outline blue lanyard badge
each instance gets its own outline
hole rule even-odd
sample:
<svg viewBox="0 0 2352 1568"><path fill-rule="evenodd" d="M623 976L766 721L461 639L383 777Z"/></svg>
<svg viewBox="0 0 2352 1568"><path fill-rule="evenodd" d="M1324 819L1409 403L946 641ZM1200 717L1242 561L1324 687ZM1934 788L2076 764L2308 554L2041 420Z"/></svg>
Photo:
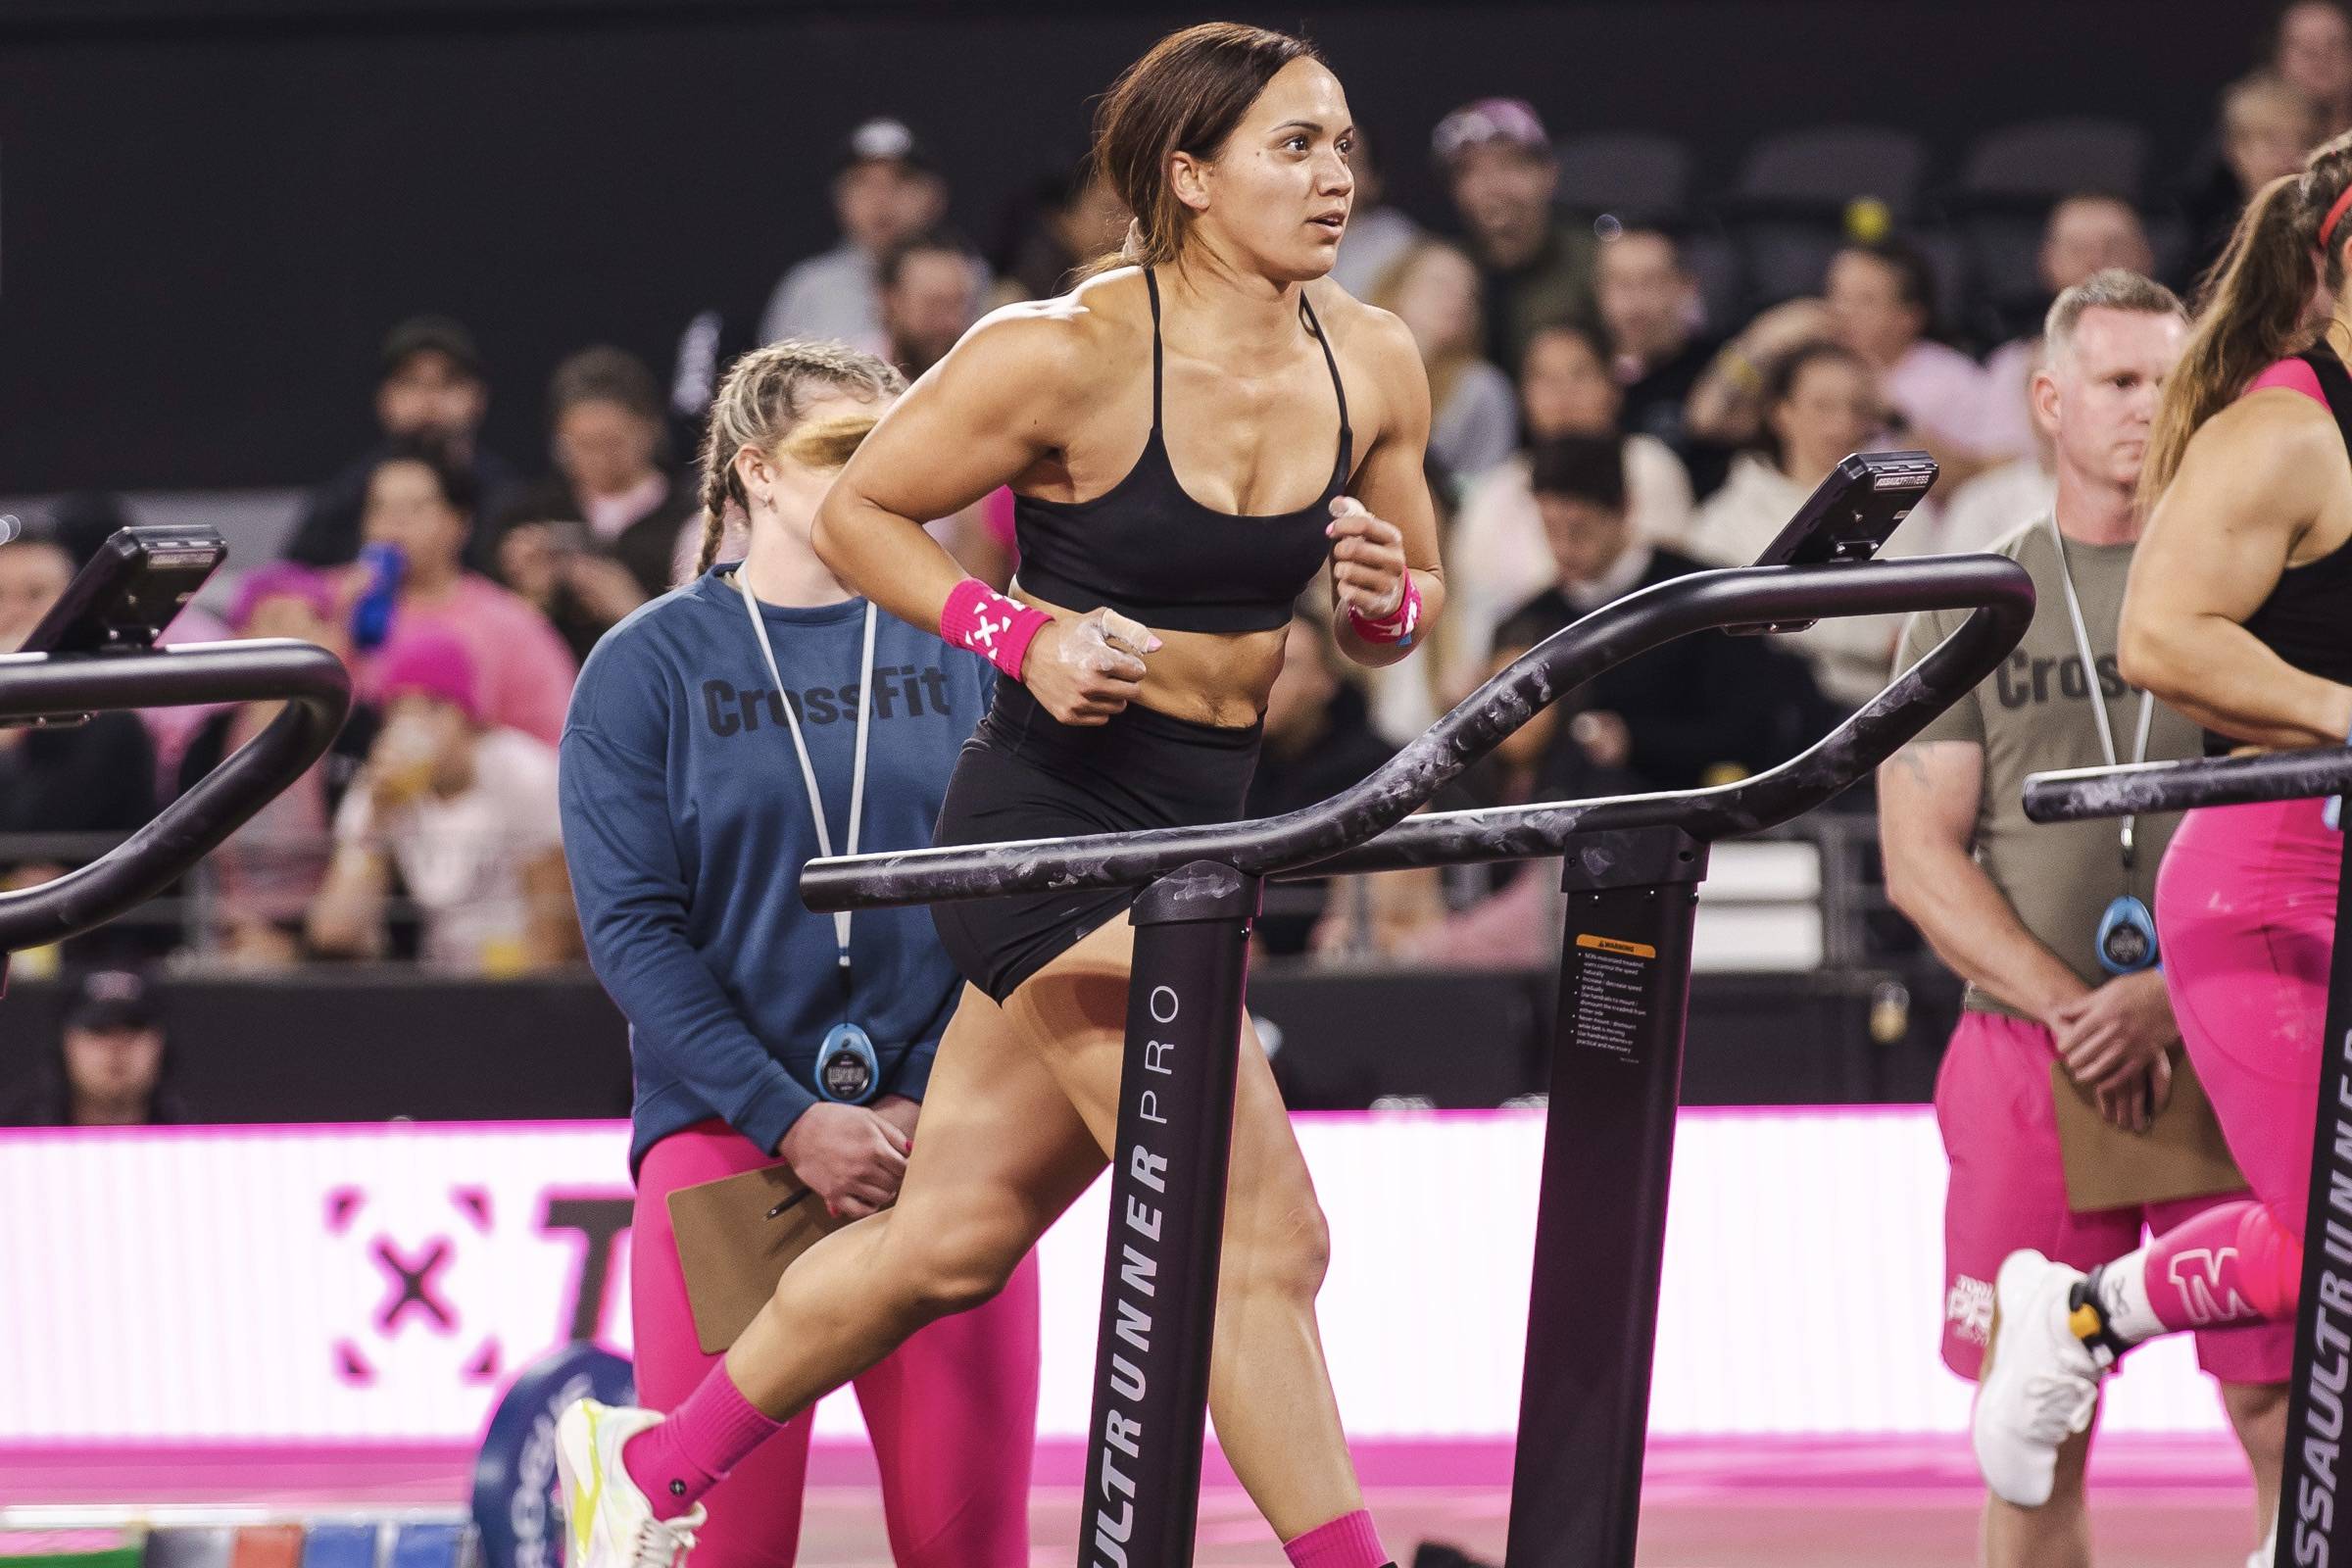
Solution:
<svg viewBox="0 0 2352 1568"><path fill-rule="evenodd" d="M2095 929L2094 952L2102 967L2115 976L2135 973L2157 965L2160 957L2155 920L2146 903L2128 892L2110 901ZM2112 768L2120 762L2086 623L2072 577L2063 536L2052 513L2049 521L2073 632L2082 661L2104 761ZM2153 694L2142 690L2132 762L2144 762L2152 725ZM2134 865L2136 816L2123 817L2120 846L2122 867L2128 874Z"/></svg>
<svg viewBox="0 0 2352 1568"><path fill-rule="evenodd" d="M880 1082L878 1056L866 1031L846 1018L826 1035L818 1054L817 1089L826 1100L862 1104L876 1096ZM820 854L829 858L834 853L818 783L793 703L787 695L769 637L743 570L739 566L736 577L755 634L783 709L807 792ZM875 665L877 612L870 600L865 607L851 799L845 855L858 853L867 765L872 678ZM845 1015L852 993L851 913L844 911L833 914Z"/></svg>

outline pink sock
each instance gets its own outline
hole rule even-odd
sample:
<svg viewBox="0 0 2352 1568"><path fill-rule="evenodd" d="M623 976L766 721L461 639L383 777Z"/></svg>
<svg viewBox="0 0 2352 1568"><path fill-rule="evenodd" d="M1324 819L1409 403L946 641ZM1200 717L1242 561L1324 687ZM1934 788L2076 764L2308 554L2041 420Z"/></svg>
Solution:
<svg viewBox="0 0 2352 1568"><path fill-rule="evenodd" d="M2100 1272L2102 1300L2119 1336L2134 1342L2158 1332L2177 1332L2235 1323L2280 1320L2294 1315L2299 1298L2302 1247L2263 1202L2248 1200L2217 1205L2157 1238L2131 1257L2106 1265Z"/></svg>
<svg viewBox="0 0 2352 1568"><path fill-rule="evenodd" d="M1361 1509L1327 1523L1283 1544L1292 1568L1385 1568L1391 1561L1380 1543L1369 1512Z"/></svg>
<svg viewBox="0 0 2352 1568"><path fill-rule="evenodd" d="M656 1518L664 1520L688 1513L699 1498L783 1425L753 1406L733 1382L722 1359L679 1406L662 1422L628 1439L622 1448L622 1466L646 1494Z"/></svg>

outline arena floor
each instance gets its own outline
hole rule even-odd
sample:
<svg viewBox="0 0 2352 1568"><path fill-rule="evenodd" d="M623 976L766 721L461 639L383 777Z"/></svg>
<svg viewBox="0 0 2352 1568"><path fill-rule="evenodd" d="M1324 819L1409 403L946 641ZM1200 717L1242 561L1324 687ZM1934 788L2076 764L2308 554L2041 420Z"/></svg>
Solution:
<svg viewBox="0 0 2352 1568"><path fill-rule="evenodd" d="M1900 1445L1760 1451L1752 1446L1654 1451L1645 1493L1640 1563L1654 1568L1975 1568L1979 1494L1963 1445ZM2094 1520L2099 1561L2138 1568L2239 1568L2251 1546L2251 1492L2241 1463L2227 1444L2132 1444L2098 1469ZM1417 1543L1442 1542L1493 1564L1501 1560L1508 1501L1503 1484L1456 1482L1441 1486L1374 1485L1369 1495L1386 1544L1406 1568ZM868 1492L827 1487L811 1494L801 1568L889 1568ZM1203 1568L1280 1568L1283 1558L1244 1493L1228 1483L1204 1487L1198 1563ZM1034 1509L1034 1563L1061 1568L1075 1558L1078 1489L1039 1487Z"/></svg>
<svg viewBox="0 0 2352 1568"><path fill-rule="evenodd" d="M1940 1439L1774 1445L1754 1442L1654 1446L1648 1468L1640 1563L1657 1568L1973 1568L1979 1493L1963 1442ZM0 1466L0 1533L148 1519L161 1527L229 1506L240 1519L316 1517L321 1513L449 1511L464 1501L466 1479L446 1461L380 1466L364 1476L347 1461L264 1477L240 1466L103 1465L86 1456L72 1463ZM2250 1484L2227 1440L2117 1438L2094 1458L2094 1516L2100 1561L2137 1568L2238 1568L2250 1547ZM1507 1510L1507 1451L1492 1446L1383 1445L1358 1456L1385 1542L1407 1568L1420 1542L1442 1542L1488 1562L1499 1563ZM890 1568L864 1453L814 1454L800 1568ZM1202 1568L1280 1568L1283 1558L1246 1495L1213 1459L1202 1501L1199 1561ZM1079 1489L1068 1461L1040 1457L1048 1477L1034 1491L1034 1563L1058 1568L1074 1560Z"/></svg>

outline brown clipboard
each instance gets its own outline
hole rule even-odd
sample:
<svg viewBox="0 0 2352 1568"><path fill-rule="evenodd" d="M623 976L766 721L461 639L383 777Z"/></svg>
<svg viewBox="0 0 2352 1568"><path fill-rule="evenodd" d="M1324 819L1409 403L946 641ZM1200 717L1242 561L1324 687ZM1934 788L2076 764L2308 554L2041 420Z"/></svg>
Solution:
<svg viewBox="0 0 2352 1568"><path fill-rule="evenodd" d="M846 1222L831 1217L821 1200L783 1163L675 1190L667 1196L667 1205L700 1348L706 1355L725 1352L767 1302L789 1264L817 1241Z"/></svg>
<svg viewBox="0 0 2352 1568"><path fill-rule="evenodd" d="M2248 1185L2231 1156L2210 1101L2184 1054L2175 1047L2173 1085L2168 1104L2143 1134L2118 1128L2101 1116L2091 1094L2070 1078L2061 1060L2051 1063L2052 1099L2069 1206L2080 1213L2242 1192Z"/></svg>

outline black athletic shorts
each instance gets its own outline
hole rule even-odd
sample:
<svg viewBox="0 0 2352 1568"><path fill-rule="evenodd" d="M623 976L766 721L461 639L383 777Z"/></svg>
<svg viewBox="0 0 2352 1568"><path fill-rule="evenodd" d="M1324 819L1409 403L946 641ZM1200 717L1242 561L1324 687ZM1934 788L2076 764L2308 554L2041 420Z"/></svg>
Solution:
<svg viewBox="0 0 2352 1568"><path fill-rule="evenodd" d="M1133 704L1100 727L1059 724L1018 682L1000 678L991 708L957 759L933 840L939 846L1091 835L1239 820L1259 751L1263 724L1223 728L1176 718ZM962 975L1000 1003L1054 958L1127 909L1138 889L1064 891L935 904L932 911L945 948Z"/></svg>

